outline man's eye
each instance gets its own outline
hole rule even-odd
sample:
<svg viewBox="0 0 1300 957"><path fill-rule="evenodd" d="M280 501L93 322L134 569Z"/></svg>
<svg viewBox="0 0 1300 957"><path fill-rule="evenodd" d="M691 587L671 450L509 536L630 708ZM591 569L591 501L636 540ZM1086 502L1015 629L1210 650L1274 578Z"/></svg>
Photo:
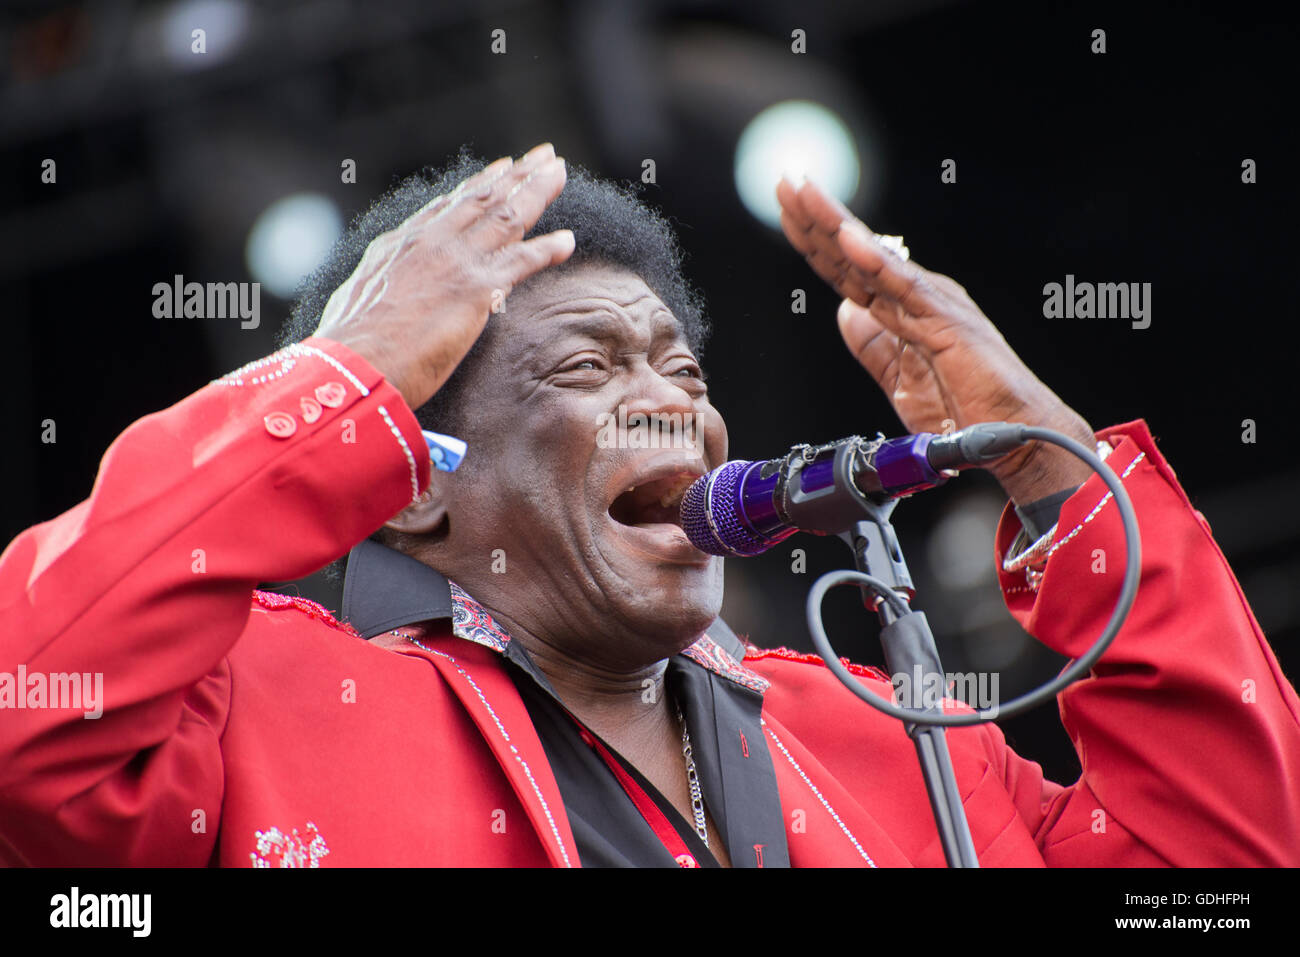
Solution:
<svg viewBox="0 0 1300 957"><path fill-rule="evenodd" d="M567 367L563 371L577 371L598 370L598 366L595 360L583 360Z"/></svg>

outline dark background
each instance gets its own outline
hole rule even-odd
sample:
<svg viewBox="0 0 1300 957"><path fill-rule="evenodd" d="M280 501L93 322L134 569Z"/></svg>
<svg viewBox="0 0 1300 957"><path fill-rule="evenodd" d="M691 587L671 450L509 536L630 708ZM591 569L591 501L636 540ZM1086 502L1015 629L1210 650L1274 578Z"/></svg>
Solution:
<svg viewBox="0 0 1300 957"><path fill-rule="evenodd" d="M792 443L902 430L884 397L842 346L832 318L837 301L782 240L742 207L731 179L736 137L755 112L780 99L811 98L835 109L856 130L871 180L850 205L877 231L904 234L916 260L961 282L1034 371L1097 428L1145 417L1196 506L1207 516L1285 670L1300 671L1300 519L1293 504L1300 468L1294 445L1294 109L1296 32L1277 4L1089 4L1086 10L1039 3L871 2L467 3L231 0L221 8L245 18L237 43L212 35L203 66L181 65L165 23L211 15L170 2L9 3L0 17L5 69L0 99L0 288L5 334L3 541L87 497L103 450L134 419L174 403L221 373L266 353L289 304L263 291L261 328L243 331L236 320L152 318L153 284L179 274L196 281L248 281L243 245L255 216L277 197L306 189L332 196L348 219L405 173L446 160L464 142L489 159L550 140L565 157L614 180L639 179L643 157L655 158L658 182L644 193L678 225L691 279L706 293L716 331L705 356L713 400L728 418L733 456L778 456ZM894 517L948 671L1000 670L1004 701L1051 676L1062 662L1028 638L1005 611L993 575L991 534L1004 499L988 476L968 473L944 489L903 502ZM728 562L727 621L759 645L807 648L803 599L816 575L850 562L840 542L802 536L758 559ZM1081 281L1152 282L1152 326L1136 331L1124 320L1045 320L1042 287L1070 273ZM1059 781L1074 781L1079 765L1051 707L1003 723L1012 743ZM878 663L874 623L847 589L827 600L828 627L842 654ZM808 314L791 314L791 289L808 290ZM792 574L790 548L807 549L807 574ZM958 161L958 183L940 183L942 159ZM41 161L57 159L57 184L40 183ZM339 182L343 158L357 161L357 184ZM489 52L494 28L507 30L507 54ZM1107 53L1090 53L1092 29L1106 30ZM1258 163L1258 183L1241 183L1242 159ZM794 28L807 31L807 54L790 52ZM57 442L40 441L44 419L56 420ZM1242 443L1245 418L1257 422L1257 443Z"/></svg>

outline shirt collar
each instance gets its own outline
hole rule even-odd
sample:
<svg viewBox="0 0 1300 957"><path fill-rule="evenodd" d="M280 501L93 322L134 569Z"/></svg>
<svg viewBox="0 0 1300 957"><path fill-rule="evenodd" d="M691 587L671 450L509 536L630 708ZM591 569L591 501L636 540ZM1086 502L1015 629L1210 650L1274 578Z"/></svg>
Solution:
<svg viewBox="0 0 1300 957"><path fill-rule="evenodd" d="M417 622L450 619L453 634L505 654L511 640L508 632L475 600L454 583L420 561L367 538L350 551L344 581L341 616L366 639ZM717 675L760 695L766 691L770 682L742 664L747 647L719 617L696 642L681 654Z"/></svg>

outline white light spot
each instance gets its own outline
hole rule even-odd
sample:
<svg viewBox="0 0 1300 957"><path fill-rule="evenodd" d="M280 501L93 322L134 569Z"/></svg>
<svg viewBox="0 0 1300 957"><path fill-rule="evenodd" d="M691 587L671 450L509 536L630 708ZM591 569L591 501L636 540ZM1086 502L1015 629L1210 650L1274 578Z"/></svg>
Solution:
<svg viewBox="0 0 1300 957"><path fill-rule="evenodd" d="M736 188L745 207L764 223L779 228L780 207L776 197L776 186L783 173L796 182L804 175L843 202L848 203L857 191L861 174L861 163L852 132L835 113L812 101L792 100L776 104L760 112L742 132L736 148L735 169Z"/></svg>
<svg viewBox="0 0 1300 957"><path fill-rule="evenodd" d="M332 200L320 194L300 193L281 198L266 208L251 227L246 248L246 263L254 280L261 282L267 291L281 298L291 297L302 279L318 266L341 234L343 226L341 214Z"/></svg>
<svg viewBox="0 0 1300 957"><path fill-rule="evenodd" d="M162 49L165 56L174 65L186 69L198 70L208 68L231 57L241 46L249 30L251 17L247 3L242 0L180 0L166 9L161 23ZM193 32L196 28L204 30L206 53L198 54L193 51Z"/></svg>

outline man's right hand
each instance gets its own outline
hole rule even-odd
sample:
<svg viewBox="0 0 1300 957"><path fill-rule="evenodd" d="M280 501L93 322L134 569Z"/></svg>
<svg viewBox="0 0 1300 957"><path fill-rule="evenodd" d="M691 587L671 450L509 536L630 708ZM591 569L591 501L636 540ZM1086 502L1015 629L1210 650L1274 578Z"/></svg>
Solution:
<svg viewBox="0 0 1300 957"><path fill-rule="evenodd" d="M572 231L560 230L524 241L523 237L562 190L566 180L565 164L550 144L542 144L514 163L508 156L493 162L448 194L437 197L396 228L373 239L353 275L332 294L314 335L339 342L372 364L400 392L412 410L420 408L444 384L478 338L494 308L498 308L514 286L545 267L565 261L576 247Z"/></svg>

